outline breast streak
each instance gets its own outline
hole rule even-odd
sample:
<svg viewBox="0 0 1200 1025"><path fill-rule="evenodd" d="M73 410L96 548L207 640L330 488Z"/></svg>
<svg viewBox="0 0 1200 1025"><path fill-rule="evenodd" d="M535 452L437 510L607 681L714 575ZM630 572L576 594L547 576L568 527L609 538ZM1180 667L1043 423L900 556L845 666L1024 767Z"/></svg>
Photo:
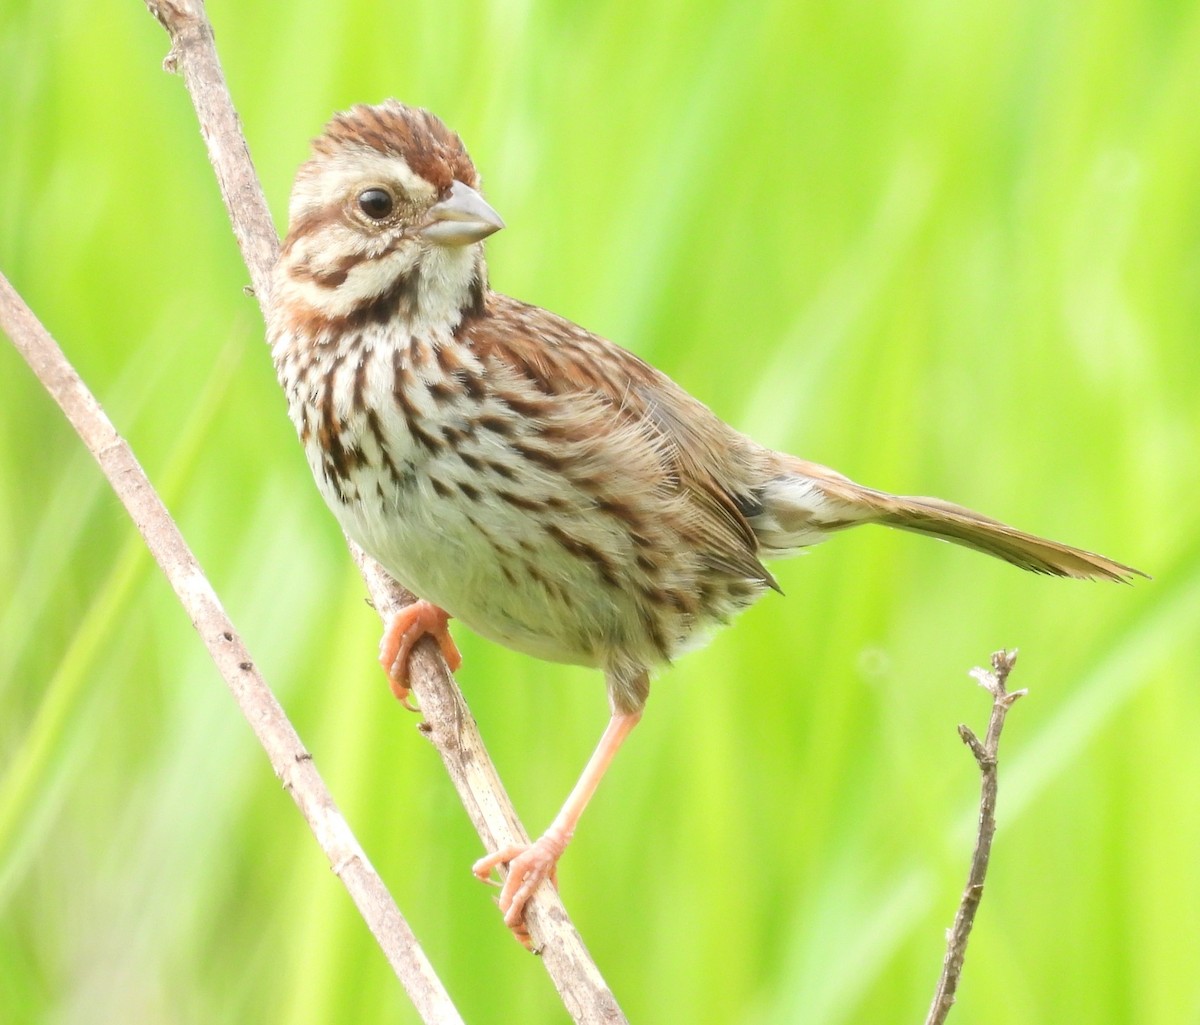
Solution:
<svg viewBox="0 0 1200 1025"><path fill-rule="evenodd" d="M313 396L307 415L321 425L329 417L350 472L342 476L313 436L307 452L321 491L346 532L406 587L494 641L542 659L601 666L616 652L658 662L692 630L681 622L664 633L647 627L649 547L660 554L671 547L664 533L672 499L665 495L652 443L637 426L614 427L612 410L587 410L607 421L607 430L625 431L614 446L571 435L558 413L532 420L512 408L530 397L513 380L496 387L496 373L475 363L448 377L433 351L403 354L398 363L381 347L366 347L341 363L333 377L332 404ZM573 401L569 416L577 421L581 406ZM630 517L640 526L631 540Z"/></svg>

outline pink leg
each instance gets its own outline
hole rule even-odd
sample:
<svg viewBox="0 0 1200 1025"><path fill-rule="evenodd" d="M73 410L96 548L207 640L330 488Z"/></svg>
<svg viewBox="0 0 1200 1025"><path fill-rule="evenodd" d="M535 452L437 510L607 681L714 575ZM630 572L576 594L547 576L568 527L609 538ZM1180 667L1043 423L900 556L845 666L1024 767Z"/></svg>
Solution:
<svg viewBox="0 0 1200 1025"><path fill-rule="evenodd" d="M461 665L461 656L448 631L447 624L450 615L436 606L423 600L418 600L396 612L389 622L380 643L379 660L388 676L393 694L408 710L418 710L407 701L410 693L408 661L413 645L425 635L433 637L438 644L442 654L452 673Z"/></svg>
<svg viewBox="0 0 1200 1025"><path fill-rule="evenodd" d="M614 713L581 776L559 813L544 834L532 844L511 845L489 854L475 863L472 870L481 880L488 881L491 871L506 862L510 867L498 900L506 923L527 946L528 935L524 929L524 908L538 885L547 878L554 882L556 864L573 835L579 819L616 753L641 716L639 712Z"/></svg>

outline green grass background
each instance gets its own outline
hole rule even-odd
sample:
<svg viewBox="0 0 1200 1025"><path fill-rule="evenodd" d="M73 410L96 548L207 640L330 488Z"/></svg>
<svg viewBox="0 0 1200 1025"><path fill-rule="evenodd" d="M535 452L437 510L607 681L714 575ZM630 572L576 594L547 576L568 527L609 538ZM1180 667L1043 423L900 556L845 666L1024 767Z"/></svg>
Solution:
<svg viewBox="0 0 1200 1025"><path fill-rule="evenodd" d="M606 781L561 867L562 894L625 1010L636 1023L872 1023L922 1020L967 865L978 777L954 725L985 723L987 700L964 673L1001 645L1022 649L1014 685L1032 689L1009 722L992 874L953 1019L959 1023L1200 1023L1200 702L1195 655L1200 625L1200 4L1130 0L973 3L915 0L772 3L617 2L213 3L218 46L279 226L293 171L332 110L393 95L432 107L463 134L509 227L488 244L494 286L567 315L648 357L740 428L879 487L944 496L1145 568L1156 579L1130 588L1035 578L965 551L879 530L857 531L776 570L783 589L657 681L646 718ZM137 0L66 5L7 0L0 7L0 266L40 314L135 447L469 1023L564 1022L544 971L509 938L468 866L482 852L434 752L391 698L372 657L379 628L288 424L245 278L181 81L160 72L167 39ZM93 464L14 351L0 344L0 1013L3 1023L411 1023L417 1018L242 722L190 627ZM459 632L462 684L511 793L532 831L547 824L598 736L607 712L598 673L535 663Z"/></svg>

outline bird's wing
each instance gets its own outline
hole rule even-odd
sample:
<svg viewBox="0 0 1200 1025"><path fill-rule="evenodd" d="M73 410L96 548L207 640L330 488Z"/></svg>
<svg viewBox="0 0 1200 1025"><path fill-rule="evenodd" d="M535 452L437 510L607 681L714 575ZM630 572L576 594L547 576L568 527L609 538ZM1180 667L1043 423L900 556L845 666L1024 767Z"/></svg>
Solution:
<svg viewBox="0 0 1200 1025"><path fill-rule="evenodd" d="M751 452L745 439L667 377L635 355L546 310L492 292L481 315L465 319L457 332L490 371L492 392L517 397L517 412L541 422L550 436L575 457L561 471L573 487L596 492L601 501L635 503L639 495L657 494L662 508L676 510L679 540L698 550L706 565L743 578L775 585L757 556L758 543L744 511L751 489Z"/></svg>

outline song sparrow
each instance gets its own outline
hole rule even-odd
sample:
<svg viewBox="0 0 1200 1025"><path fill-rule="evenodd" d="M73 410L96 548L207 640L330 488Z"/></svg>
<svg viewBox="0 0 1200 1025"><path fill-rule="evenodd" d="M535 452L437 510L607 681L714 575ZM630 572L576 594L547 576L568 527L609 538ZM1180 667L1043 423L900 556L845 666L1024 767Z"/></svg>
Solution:
<svg viewBox="0 0 1200 1025"><path fill-rule="evenodd" d="M345 531L421 600L397 616L385 634L380 654L398 698L407 698L407 652L422 633L434 634L453 669L460 659L445 627L449 615L496 642L542 659L597 667L605 673L612 715L594 754L555 821L533 846L494 851L474 866L483 879L501 863L511 867L499 900L509 926L519 926L529 894L552 872L605 768L643 712L651 669L702 643L709 632L777 586L763 561L791 555L841 529L873 522L962 544L1040 574L1121 580L1139 572L1110 559L1033 536L938 499L896 496L862 486L823 466L765 448L728 426L675 383L636 356L560 317L490 290L481 241L505 225L478 192L478 175L459 137L428 112L390 101L341 113L330 121L294 180L287 235L274 276L269 332L276 368L318 487Z"/></svg>

